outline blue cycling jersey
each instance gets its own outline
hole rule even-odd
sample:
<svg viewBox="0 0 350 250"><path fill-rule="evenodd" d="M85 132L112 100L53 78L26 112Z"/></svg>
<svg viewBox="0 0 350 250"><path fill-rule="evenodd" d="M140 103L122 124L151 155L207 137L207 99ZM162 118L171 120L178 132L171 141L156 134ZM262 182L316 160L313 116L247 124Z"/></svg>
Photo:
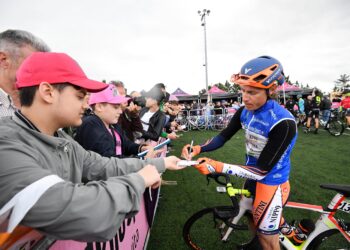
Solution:
<svg viewBox="0 0 350 250"><path fill-rule="evenodd" d="M254 111L250 111L244 108L240 117L242 127L245 131L246 149L246 166L257 166L257 161L261 153L268 141L269 132L279 123L284 120L291 120L295 121L294 117L285 109L276 102L272 100L268 100L262 107ZM296 134L278 162L273 167L271 171L261 180L259 182L269 185L276 185L281 184L288 180L290 169L290 154L296 140ZM282 134L280 138L284 138Z"/></svg>

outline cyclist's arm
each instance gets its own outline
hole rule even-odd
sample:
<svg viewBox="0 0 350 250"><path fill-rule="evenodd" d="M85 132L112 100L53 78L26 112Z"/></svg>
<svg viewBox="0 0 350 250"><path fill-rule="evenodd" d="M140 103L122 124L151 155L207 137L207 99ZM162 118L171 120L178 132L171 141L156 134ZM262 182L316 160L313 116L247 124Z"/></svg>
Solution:
<svg viewBox="0 0 350 250"><path fill-rule="evenodd" d="M205 144L201 145L201 152L207 152L212 151L221 147L239 130L242 128L240 120L240 116L244 107L241 107L235 114L226 128L218 135L208 140Z"/></svg>
<svg viewBox="0 0 350 250"><path fill-rule="evenodd" d="M283 120L272 129L269 134L269 138L268 142L261 153L257 161L257 166L247 166L228 164L224 163L222 168L222 172L227 173L238 176L238 177L247 178L255 180L260 180L264 178L267 173L271 170L280 159L285 151L288 147L293 139L296 133L296 125L295 121L291 120Z"/></svg>

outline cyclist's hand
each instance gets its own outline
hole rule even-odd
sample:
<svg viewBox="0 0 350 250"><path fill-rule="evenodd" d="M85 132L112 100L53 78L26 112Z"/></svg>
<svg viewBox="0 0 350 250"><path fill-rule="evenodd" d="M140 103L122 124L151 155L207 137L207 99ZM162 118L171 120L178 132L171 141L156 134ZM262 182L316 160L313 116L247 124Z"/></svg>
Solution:
<svg viewBox="0 0 350 250"><path fill-rule="evenodd" d="M192 148L192 152L189 152L191 147L190 144L188 144L183 147L181 156L187 160L192 160L192 156L193 157L199 154L200 154L201 150L201 147L198 145L193 146Z"/></svg>
<svg viewBox="0 0 350 250"><path fill-rule="evenodd" d="M214 172L221 173L223 169L224 163L210 159L210 158L203 157L196 160L201 164L196 165L195 168L202 174L207 175Z"/></svg>

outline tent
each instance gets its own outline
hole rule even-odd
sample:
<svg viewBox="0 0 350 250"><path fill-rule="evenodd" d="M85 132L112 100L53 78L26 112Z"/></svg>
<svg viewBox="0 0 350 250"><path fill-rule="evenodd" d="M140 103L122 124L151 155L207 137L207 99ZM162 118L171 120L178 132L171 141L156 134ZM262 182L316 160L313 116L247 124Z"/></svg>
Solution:
<svg viewBox="0 0 350 250"><path fill-rule="evenodd" d="M285 105L286 101L286 92L291 93L291 92L295 92L302 91L302 89L300 87L296 86L293 85L288 83L289 82L284 82L283 84L277 87L277 91L283 93L283 102Z"/></svg>
<svg viewBox="0 0 350 250"><path fill-rule="evenodd" d="M182 90L183 89L178 88L170 95L173 95L177 97L180 96L189 96L191 95L187 93Z"/></svg>
<svg viewBox="0 0 350 250"><path fill-rule="evenodd" d="M226 94L227 92L218 88L215 84L213 87L212 86L208 92L210 94Z"/></svg>
<svg viewBox="0 0 350 250"><path fill-rule="evenodd" d="M179 101L179 100L175 95L171 94L168 101Z"/></svg>
<svg viewBox="0 0 350 250"><path fill-rule="evenodd" d="M301 87L295 86L286 82L281 85L277 87L277 91L282 91L284 90L285 92L294 91L300 91L303 89L299 88Z"/></svg>

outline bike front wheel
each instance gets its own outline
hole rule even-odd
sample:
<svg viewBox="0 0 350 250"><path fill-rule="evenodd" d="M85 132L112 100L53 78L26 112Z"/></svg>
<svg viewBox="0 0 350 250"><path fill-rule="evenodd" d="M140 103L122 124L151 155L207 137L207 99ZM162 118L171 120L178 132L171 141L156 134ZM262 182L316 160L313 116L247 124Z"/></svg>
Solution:
<svg viewBox="0 0 350 250"><path fill-rule="evenodd" d="M228 219L231 207L229 206L217 206L219 207L206 208L195 213L187 220L183 228L183 237L187 245L192 249L234 249L239 246L248 242L253 238L253 233L248 229L249 219L249 215L244 215L236 225L241 229L233 229L225 223L225 221L220 219L216 215L216 211L223 211L223 213L228 213ZM232 221L232 217L226 221Z"/></svg>
<svg viewBox="0 0 350 250"><path fill-rule="evenodd" d="M309 250L323 250L338 249L342 249L349 250L350 248L350 244L344 236L336 229L333 229L326 231L317 236L310 244L307 248Z"/></svg>

